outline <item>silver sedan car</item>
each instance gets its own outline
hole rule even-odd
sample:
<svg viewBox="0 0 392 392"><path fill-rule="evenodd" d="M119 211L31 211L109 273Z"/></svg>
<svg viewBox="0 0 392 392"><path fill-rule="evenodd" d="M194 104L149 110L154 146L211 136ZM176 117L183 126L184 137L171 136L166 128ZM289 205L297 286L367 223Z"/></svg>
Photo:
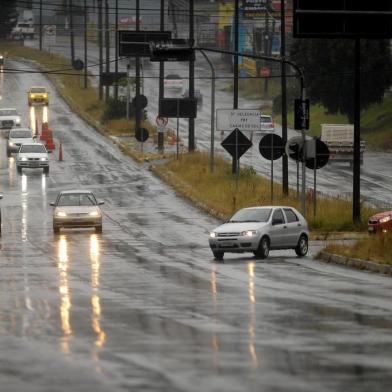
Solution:
<svg viewBox="0 0 392 392"><path fill-rule="evenodd" d="M56 234L60 232L60 228L73 228L94 227L97 233L102 233L102 213L100 207L105 202L97 200L91 191L83 190L70 190L60 192L55 202L49 204L56 208L54 208L53 215L53 230Z"/></svg>
<svg viewBox="0 0 392 392"><path fill-rule="evenodd" d="M238 211L225 223L219 226L210 232L209 243L211 249L216 259L222 260L225 252L240 253L249 252L253 252L256 257L264 259L268 257L270 250L293 249L299 257L305 256L308 251L308 240L309 236L308 225L305 219L295 208L287 206L267 206L265 207L255 207L245 208Z"/></svg>

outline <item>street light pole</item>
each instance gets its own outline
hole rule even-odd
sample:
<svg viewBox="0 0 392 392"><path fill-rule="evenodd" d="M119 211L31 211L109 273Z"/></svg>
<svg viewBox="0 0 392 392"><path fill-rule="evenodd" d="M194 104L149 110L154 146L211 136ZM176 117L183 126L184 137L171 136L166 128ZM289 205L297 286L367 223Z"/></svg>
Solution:
<svg viewBox="0 0 392 392"><path fill-rule="evenodd" d="M117 102L118 100L118 50L118 0L115 0L115 77L114 94L114 98Z"/></svg>
<svg viewBox="0 0 392 392"><path fill-rule="evenodd" d="M99 57L99 99L102 100L103 98L103 87L102 83L103 63L103 55L102 24L102 0L97 0L98 2L98 35Z"/></svg>
<svg viewBox="0 0 392 392"><path fill-rule="evenodd" d="M159 99L165 98L164 97L164 61L159 62ZM165 1L161 0L160 5L160 30L164 32L164 5ZM158 150L163 153L164 147L164 132L158 132Z"/></svg>
<svg viewBox="0 0 392 392"><path fill-rule="evenodd" d="M106 61L106 65L105 69L106 75L109 75L110 69L110 47L109 26L109 9L108 0L105 0L105 37ZM110 86L108 84L105 88L105 101L108 101L109 97L110 90Z"/></svg>
<svg viewBox="0 0 392 392"><path fill-rule="evenodd" d="M84 87L86 90L87 86L87 63L88 59L87 52L88 48L87 47L87 5L86 0L84 0Z"/></svg>
<svg viewBox="0 0 392 392"><path fill-rule="evenodd" d="M75 54L74 37L74 33L73 14L73 5L72 0L69 0L69 7L70 33L70 37L71 55L71 63L73 64L75 60Z"/></svg>
<svg viewBox="0 0 392 392"><path fill-rule="evenodd" d="M195 122L194 118L189 118L189 130L188 151L192 153L195 149ZM189 37L192 47L194 43L194 0L189 0L189 11L190 15L189 24ZM194 62L192 59L189 63L189 98L194 100Z"/></svg>
<svg viewBox="0 0 392 392"><path fill-rule="evenodd" d="M202 54L208 63L211 69L211 126L210 149L210 171L213 172L214 170L214 150L215 128L215 70L213 64L202 49L199 49Z"/></svg>
<svg viewBox="0 0 392 392"><path fill-rule="evenodd" d="M42 0L40 0L39 7L39 50L42 50Z"/></svg>

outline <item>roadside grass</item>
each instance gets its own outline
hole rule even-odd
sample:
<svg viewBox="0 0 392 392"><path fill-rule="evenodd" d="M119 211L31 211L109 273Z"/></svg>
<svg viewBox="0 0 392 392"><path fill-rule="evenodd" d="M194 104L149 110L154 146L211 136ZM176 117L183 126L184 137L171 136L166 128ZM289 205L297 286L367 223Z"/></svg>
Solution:
<svg viewBox="0 0 392 392"><path fill-rule="evenodd" d="M359 240L352 245L346 245L334 244L328 245L324 250L329 253L341 255L350 258L355 258L364 260L368 260L383 264L392 264L392 249L391 245L392 241L392 235L391 231L386 233L382 233L371 235L367 238Z"/></svg>
<svg viewBox="0 0 392 392"><path fill-rule="evenodd" d="M271 205L270 180L257 174L252 168L242 167L239 174L238 183L231 172L231 164L218 155L215 160L215 169L212 174L209 170L209 158L207 153L196 152L192 154L181 154L179 160L172 158L162 165L156 165L154 170L163 176L168 172L172 174L167 179L176 190L193 200L197 200L209 210L214 212L223 219L228 219L237 209L245 207L267 205ZM317 203L316 219L313 219L313 205L311 197L307 197L307 210L306 214L311 230L324 233L340 231L360 231L365 229L367 218L375 213L374 209L362 206L361 211L363 220L360 225L355 226L352 221L352 214L351 201L343 198L335 198L323 196L318 196ZM296 196L296 190L290 189L288 198L283 196L280 184L274 183L274 205L290 205L300 210L300 203Z"/></svg>

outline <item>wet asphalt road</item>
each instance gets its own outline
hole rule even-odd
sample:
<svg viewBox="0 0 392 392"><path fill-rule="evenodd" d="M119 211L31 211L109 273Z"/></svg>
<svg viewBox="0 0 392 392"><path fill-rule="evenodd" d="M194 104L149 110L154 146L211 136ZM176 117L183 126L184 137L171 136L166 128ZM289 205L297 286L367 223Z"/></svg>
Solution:
<svg viewBox="0 0 392 392"><path fill-rule="evenodd" d="M215 263L208 247L206 232L218 223L190 205L150 173L148 167L136 163L121 154L115 145L95 132L71 112L48 82L39 75L0 74L1 106L17 106L27 121L28 115L25 92L31 84L47 85L50 89L49 123L55 131L55 138L63 140L64 162L57 162L57 151L50 156L50 174L46 177L39 171L31 170L17 175L14 158L6 159L4 138L0 138L0 191L4 196L1 205L3 216L3 236L0 241L0 375L1 391L199 391L386 391L392 380L392 306L389 293L392 287L390 278L318 263L311 258L322 244L313 244L309 256L301 260L295 257L293 252L273 252L267 261L259 261L248 255L226 257L224 263ZM61 190L75 188L90 189L105 202L103 235L89 230L69 230L54 238L52 231L52 211L49 204Z"/></svg>

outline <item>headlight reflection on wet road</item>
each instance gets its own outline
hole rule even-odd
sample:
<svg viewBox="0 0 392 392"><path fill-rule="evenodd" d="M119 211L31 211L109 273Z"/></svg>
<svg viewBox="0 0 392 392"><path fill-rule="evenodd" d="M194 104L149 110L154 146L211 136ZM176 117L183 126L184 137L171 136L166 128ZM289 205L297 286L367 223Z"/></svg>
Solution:
<svg viewBox="0 0 392 392"><path fill-rule="evenodd" d="M214 322L216 321L217 307L217 297L218 293L217 286L216 274L217 270L217 266L213 264L211 272L211 288L213 304L215 319L214 317ZM216 331L218 327L214 327L214 332L212 338L212 345L214 356L214 366L217 367L219 366L219 358L218 356L220 348L219 347L219 343Z"/></svg>
<svg viewBox="0 0 392 392"><path fill-rule="evenodd" d="M23 242L27 241L27 227L28 221L27 217L28 207L28 197L27 188L28 184L27 181L27 177L24 173L21 178L21 184L22 192L21 196L22 212L22 217L21 224L22 222L21 233L22 240Z"/></svg>
<svg viewBox="0 0 392 392"><path fill-rule="evenodd" d="M30 108L30 128L36 132L39 131L36 128L36 120L35 109L32 105Z"/></svg>
<svg viewBox="0 0 392 392"><path fill-rule="evenodd" d="M256 303L255 292L254 279L255 275L254 273L255 263L251 261L248 265L248 273L249 277L248 290L250 306L249 324L248 328L249 342L249 351L251 356L252 362L254 367L258 368L258 359L256 350L254 342L255 340L255 307Z"/></svg>
<svg viewBox="0 0 392 392"><path fill-rule="evenodd" d="M60 341L60 348L63 353L68 355L70 352L70 340L72 333L72 329L70 321L71 299L68 280L68 260L68 249L67 238L65 235L61 235L59 240L58 247L58 262L59 282L60 304L60 308L61 324L63 332L63 335Z"/></svg>
<svg viewBox="0 0 392 392"><path fill-rule="evenodd" d="M95 346L92 352L92 356L93 360L98 361L99 359L99 354L98 349L102 348L104 344L106 339L106 335L101 325L102 310L99 293L100 279L100 253L98 237L95 233L90 236L90 250L91 272L91 277L92 295L91 299L92 309L92 328L96 335L96 338L94 344ZM96 371L101 371L98 367Z"/></svg>

